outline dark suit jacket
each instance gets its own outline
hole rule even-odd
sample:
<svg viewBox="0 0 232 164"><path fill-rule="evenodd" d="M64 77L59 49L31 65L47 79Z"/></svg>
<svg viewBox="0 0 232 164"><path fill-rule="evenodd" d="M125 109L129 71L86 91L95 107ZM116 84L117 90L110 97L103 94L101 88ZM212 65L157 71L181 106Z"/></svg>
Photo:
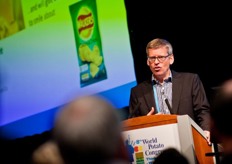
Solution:
<svg viewBox="0 0 232 164"><path fill-rule="evenodd" d="M210 118L209 114L210 110L209 102L208 102L202 82L197 74L189 73L183 73L172 71L172 103L171 114L183 115L187 114L204 130L210 130L209 124ZM131 92L129 106L129 113L131 117L135 117L147 115L147 114L151 109L151 107L154 107L156 111L154 96L153 88L151 80L149 80L141 83L131 89Z"/></svg>

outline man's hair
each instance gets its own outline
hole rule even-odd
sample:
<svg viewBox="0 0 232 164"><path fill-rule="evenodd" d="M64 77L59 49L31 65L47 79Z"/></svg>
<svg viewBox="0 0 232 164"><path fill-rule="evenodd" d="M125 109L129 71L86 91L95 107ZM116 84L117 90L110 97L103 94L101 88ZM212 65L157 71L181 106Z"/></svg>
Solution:
<svg viewBox="0 0 232 164"><path fill-rule="evenodd" d="M162 47L166 47L168 54L169 55L173 54L173 50L172 45L168 41L164 39L163 39L158 38L154 39L147 44L146 48L146 52L148 55L148 50L151 49L157 49Z"/></svg>
<svg viewBox="0 0 232 164"><path fill-rule="evenodd" d="M70 103L66 106L59 112L55 121L54 130L53 132L55 141L56 141L60 149L61 154L65 161L69 163L74 163L80 161L88 161L92 160L96 162L97 161L102 161L107 160L113 157L118 149L121 135L121 129L120 120L115 108L108 102L104 99L96 96L86 96L77 99Z"/></svg>

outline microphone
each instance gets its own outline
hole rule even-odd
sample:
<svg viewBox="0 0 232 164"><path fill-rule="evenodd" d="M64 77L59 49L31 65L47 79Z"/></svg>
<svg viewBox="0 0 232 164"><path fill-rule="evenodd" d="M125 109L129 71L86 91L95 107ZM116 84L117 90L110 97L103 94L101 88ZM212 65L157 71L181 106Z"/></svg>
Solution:
<svg viewBox="0 0 232 164"><path fill-rule="evenodd" d="M170 104L167 98L165 98L165 102L170 112L170 114L172 110L170 109L172 109Z"/></svg>
<svg viewBox="0 0 232 164"><path fill-rule="evenodd" d="M164 93L164 87L161 88L161 93L164 97L164 100L171 114L171 109L172 109L170 104L167 98Z"/></svg>
<svg viewBox="0 0 232 164"><path fill-rule="evenodd" d="M137 104L136 105L133 112L128 116L128 118L132 118L135 114L139 108L141 104L141 102L140 102Z"/></svg>

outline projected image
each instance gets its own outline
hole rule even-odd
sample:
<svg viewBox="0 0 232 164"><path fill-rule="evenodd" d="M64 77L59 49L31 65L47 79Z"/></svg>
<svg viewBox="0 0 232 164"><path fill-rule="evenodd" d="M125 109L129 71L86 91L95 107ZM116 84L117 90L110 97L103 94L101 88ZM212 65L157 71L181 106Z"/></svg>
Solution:
<svg viewBox="0 0 232 164"><path fill-rule="evenodd" d="M0 40L0 132L9 132L6 137L16 138L42 132L52 128L52 118L58 109L69 102L74 98L79 96L94 95L98 94L106 98L119 110L128 106L129 102L130 88L136 85L133 56L131 50L124 0L109 1L109 0L27 0L0 0L1 6L0 12L1 16L6 13L2 11L7 9L7 13L12 13L11 8L4 8L1 4L8 2L10 6L22 6L23 19L14 19L17 20L24 20L25 26L24 30L5 39ZM11 7L14 9L18 7Z"/></svg>
<svg viewBox="0 0 232 164"><path fill-rule="evenodd" d="M1 40L22 30L25 28L23 15L22 11L21 0L0 0L0 40Z"/></svg>
<svg viewBox="0 0 232 164"><path fill-rule="evenodd" d="M70 6L70 13L72 17L72 21L75 35L76 44L78 55L78 59L80 70L80 79L81 87L100 81L107 78L106 70L104 62L102 47L100 32L98 28L97 12L96 1L94 0L85 0Z"/></svg>

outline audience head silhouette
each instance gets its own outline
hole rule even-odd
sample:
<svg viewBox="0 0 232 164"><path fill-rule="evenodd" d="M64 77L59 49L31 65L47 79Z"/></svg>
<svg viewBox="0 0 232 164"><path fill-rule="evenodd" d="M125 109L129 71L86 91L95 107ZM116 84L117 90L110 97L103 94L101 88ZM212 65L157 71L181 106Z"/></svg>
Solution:
<svg viewBox="0 0 232 164"><path fill-rule="evenodd" d="M121 124L119 115L113 105L106 100L101 97L95 96L86 96L82 97L79 97L66 105L58 112L55 119L54 126L52 133L52 137L50 141L48 141L39 147L33 154L33 159L32 157L33 164L66 164L87 163L92 163L113 164L111 163L127 164L129 160L127 150L123 142Z"/></svg>
<svg viewBox="0 0 232 164"><path fill-rule="evenodd" d="M154 164L168 164L172 163L183 164L189 164L189 163L186 157L180 153L177 149L173 148L167 148L163 150L159 156L158 154L158 156L153 163Z"/></svg>
<svg viewBox="0 0 232 164"><path fill-rule="evenodd" d="M211 119L211 124L212 138L217 142L222 144L225 153L229 152L232 153L232 125L231 127L232 121L231 117L232 115L232 79L225 81L217 91L213 101L212 100Z"/></svg>
<svg viewBox="0 0 232 164"><path fill-rule="evenodd" d="M119 117L113 105L112 106L109 102L102 98L97 96L87 96L83 97L80 97L66 105L58 114L55 121L53 135L54 133L54 139L58 146L60 150L61 155L66 163L76 163L82 161L86 163L106 162L114 157L119 147L121 139L121 126Z"/></svg>
<svg viewBox="0 0 232 164"><path fill-rule="evenodd" d="M57 145L54 141L50 140L52 141L48 141L39 146L33 153L32 156L32 164L65 164L60 154L60 152Z"/></svg>

